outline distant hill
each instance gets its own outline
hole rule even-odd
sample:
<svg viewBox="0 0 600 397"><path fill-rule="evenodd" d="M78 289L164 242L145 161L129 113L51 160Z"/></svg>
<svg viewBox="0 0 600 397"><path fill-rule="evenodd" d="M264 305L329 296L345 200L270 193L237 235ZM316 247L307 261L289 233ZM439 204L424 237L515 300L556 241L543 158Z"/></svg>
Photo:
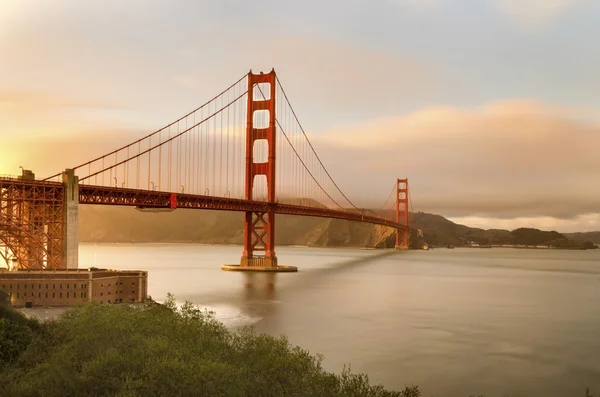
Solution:
<svg viewBox="0 0 600 397"><path fill-rule="evenodd" d="M243 214L238 212L228 212L178 209L172 212L141 212L130 207L90 206L81 206L79 233L81 242L194 242L212 244L243 244ZM570 239L555 231L549 232L523 228L512 231L495 229L485 230L457 224L439 215L418 212L409 214L412 228L422 230L423 238L417 236L416 230L411 233L411 243L414 249L425 243L434 246L465 246L471 243L498 245L548 245L564 248L577 248L586 240ZM393 247L395 243L395 235L393 230L382 226L333 219L278 215L276 223L276 237L278 245L297 245L321 247Z"/></svg>
<svg viewBox="0 0 600 397"><path fill-rule="evenodd" d="M545 246L559 248L579 248L587 242L586 247L591 248L590 239L583 235L578 239L571 238L556 231L544 231L532 228L519 228L514 230L492 229L486 230L478 228L473 228L455 223L441 216L419 212L411 215L411 225L415 228L422 229L425 241L431 246L445 246L449 245L460 246L466 246L470 243L475 243L481 245L503 245L526 246Z"/></svg>
<svg viewBox="0 0 600 397"><path fill-rule="evenodd" d="M233 212L178 209L172 212L142 212L130 207L92 206L80 206L80 215L79 237L81 242L195 242L211 244L243 244L243 212ZM380 245L393 231L381 226L325 218L279 215L276 220L276 237L278 245L298 245L324 247L341 247L345 246L372 247Z"/></svg>
<svg viewBox="0 0 600 397"><path fill-rule="evenodd" d="M595 244L600 245L600 231L596 231L594 232L590 232L568 233L564 233L564 235L570 239L575 241L584 242L589 241Z"/></svg>
<svg viewBox="0 0 600 397"><path fill-rule="evenodd" d="M444 246L449 245L464 246L471 242L479 244L507 244L510 239L510 231L494 229L486 230L477 228L473 228L463 225L457 224L439 215L436 215L420 212L412 214L411 224L416 228L423 230L425 239L429 245L436 246Z"/></svg>

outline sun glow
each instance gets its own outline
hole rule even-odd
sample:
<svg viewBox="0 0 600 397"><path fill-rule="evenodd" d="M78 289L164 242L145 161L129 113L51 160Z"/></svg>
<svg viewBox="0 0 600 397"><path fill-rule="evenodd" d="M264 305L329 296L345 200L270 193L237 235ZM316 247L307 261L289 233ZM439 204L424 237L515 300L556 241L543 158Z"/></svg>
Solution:
<svg viewBox="0 0 600 397"><path fill-rule="evenodd" d="M0 175L10 175L18 173L15 171L13 163L14 163L14 159L7 151L3 150L1 151L0 152Z"/></svg>
<svg viewBox="0 0 600 397"><path fill-rule="evenodd" d="M13 23L25 12L28 5L24 2L16 0L0 0L0 40L2 37L3 33L9 30L11 24Z"/></svg>

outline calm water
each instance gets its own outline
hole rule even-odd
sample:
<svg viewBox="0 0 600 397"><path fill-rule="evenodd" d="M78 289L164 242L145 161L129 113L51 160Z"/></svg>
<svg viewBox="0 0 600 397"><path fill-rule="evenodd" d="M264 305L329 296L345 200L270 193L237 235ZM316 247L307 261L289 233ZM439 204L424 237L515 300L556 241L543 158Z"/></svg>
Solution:
<svg viewBox="0 0 600 397"><path fill-rule="evenodd" d="M224 263L239 263L241 247L170 244L103 245L81 244L80 265L149 270L149 294L161 302L169 291L179 300L188 300L216 311L218 318L231 327L252 324L261 332L288 335L291 342L325 356L324 366L329 370L339 371L347 363L354 371L367 372L373 381L397 389L412 383L420 385L426 396L466 396L477 393L493 396L585 396L585 386L600 394L600 251L563 251L496 249L463 249L392 253L371 250L339 249L278 248L279 263L299 266L299 274L277 274L273 291L266 287L265 275L257 275L251 280L246 274L222 272L219 266Z"/></svg>

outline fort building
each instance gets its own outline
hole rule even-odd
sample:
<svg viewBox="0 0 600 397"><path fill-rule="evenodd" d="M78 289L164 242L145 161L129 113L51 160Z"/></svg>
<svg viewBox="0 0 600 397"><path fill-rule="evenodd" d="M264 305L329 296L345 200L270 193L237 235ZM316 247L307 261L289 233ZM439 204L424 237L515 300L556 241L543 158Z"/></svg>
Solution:
<svg viewBox="0 0 600 397"><path fill-rule="evenodd" d="M145 301L147 297L147 284L148 276L147 271L117 270L91 268L89 269L33 270L24 270L10 271L6 269L0 269L0 289L9 295L11 303L14 307L58 307L73 306L79 303L90 302L96 302L108 304L119 303L136 303Z"/></svg>

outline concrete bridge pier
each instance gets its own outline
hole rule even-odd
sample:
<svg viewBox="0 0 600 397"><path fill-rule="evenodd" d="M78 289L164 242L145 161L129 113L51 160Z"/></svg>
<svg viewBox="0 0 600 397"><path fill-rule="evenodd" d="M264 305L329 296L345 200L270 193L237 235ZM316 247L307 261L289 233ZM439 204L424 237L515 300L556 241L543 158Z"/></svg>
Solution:
<svg viewBox="0 0 600 397"><path fill-rule="evenodd" d="M79 197L79 182L78 178L74 173L74 169L66 169L62 174L62 180L64 188L63 215L62 238L62 268L71 269L78 269L78 219Z"/></svg>

